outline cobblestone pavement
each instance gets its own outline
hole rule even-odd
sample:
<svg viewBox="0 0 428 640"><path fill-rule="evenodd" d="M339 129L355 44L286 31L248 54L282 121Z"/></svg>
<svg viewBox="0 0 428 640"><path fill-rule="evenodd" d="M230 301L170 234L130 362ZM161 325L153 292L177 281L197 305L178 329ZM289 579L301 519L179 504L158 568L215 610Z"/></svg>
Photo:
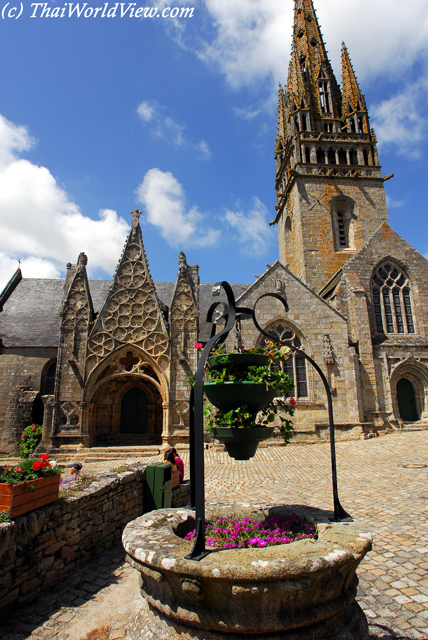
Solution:
<svg viewBox="0 0 428 640"><path fill-rule="evenodd" d="M338 479L339 494L342 506L374 535L373 549L360 566L358 573L360 581L358 599L370 623L370 638L380 640L428 639L428 431L398 433L370 440L337 443ZM124 552L119 544L92 562L77 570L52 592L46 592L34 603L11 612L1 623L0 640L83 640L89 632L88 640L113 640L125 637L124 627L129 609L138 598L137 574L124 563ZM214 450L206 450L206 497L208 502L231 500L292 504L302 503L326 509L332 509L332 498L329 444L263 448L248 462L231 461L225 453ZM105 462L85 466L86 470L95 471L119 465ZM187 468L188 454L183 452L182 456Z"/></svg>

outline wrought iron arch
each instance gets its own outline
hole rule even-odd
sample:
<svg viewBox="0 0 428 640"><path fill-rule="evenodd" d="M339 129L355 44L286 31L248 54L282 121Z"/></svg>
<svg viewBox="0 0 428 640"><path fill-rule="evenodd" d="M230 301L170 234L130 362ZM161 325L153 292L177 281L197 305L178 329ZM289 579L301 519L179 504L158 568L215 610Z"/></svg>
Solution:
<svg viewBox="0 0 428 640"><path fill-rule="evenodd" d="M265 298L274 298L282 303L285 313L289 310L288 304L285 297L276 293L267 293L260 296L254 304L252 309L247 307L236 307L235 299L231 286L225 281L214 284L212 296L219 296L223 288L227 297L227 305L221 302L212 303L207 315L207 322L212 324L211 336L205 344L200 356L195 378L195 384L190 395L190 468L191 494L191 507L195 509L195 520L196 530L195 541L191 552L186 558L198 561L211 552L205 548L205 502L204 467L203 388L205 370L210 353L212 349L224 343L228 335L236 323L239 331L241 321L251 319L259 333L269 340L273 339L277 344L281 342L274 337L269 335L259 324L256 311L258 303ZM327 395L330 435L331 460L334 512L335 520L345 519L350 517L340 503L338 495L333 413L332 397L326 377L315 361L302 350L290 345L291 350L298 351L311 363L321 378ZM224 327L217 333L214 313L223 305L223 311L220 317L224 318Z"/></svg>

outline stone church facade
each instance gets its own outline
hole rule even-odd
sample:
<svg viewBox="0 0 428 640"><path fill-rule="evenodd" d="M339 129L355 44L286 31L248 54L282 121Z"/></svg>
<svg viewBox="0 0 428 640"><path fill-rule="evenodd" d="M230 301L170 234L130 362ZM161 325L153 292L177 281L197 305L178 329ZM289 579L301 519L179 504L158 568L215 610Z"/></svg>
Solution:
<svg viewBox="0 0 428 640"><path fill-rule="evenodd" d="M233 285L239 306L253 306L262 293L279 292L287 298L289 312L263 300L257 306L259 323L273 335L304 350L321 366L331 386L337 437L352 438L396 428L428 426L428 295L427 260L390 228L383 183L392 176L382 177L375 134L345 44L342 51L342 88L337 83L327 55L312 0L295 0L293 42L287 84L279 89L277 132L275 146L277 207L274 223L278 230L279 259L250 285ZM14 453L21 430L31 422L44 422L42 448L56 452L77 447L142 445L155 446L188 443L188 378L197 366L194 344L208 335L205 321L212 285L200 284L197 265L190 266L181 252L176 283L154 283L151 277L139 222L139 211L132 212L132 226L112 281L87 281L85 254L80 255L76 265L68 264L66 280L22 279L19 269L0 296L0 453ZM326 401L323 385L297 350L285 365L295 381L295 441L315 441L329 437ZM242 335L245 346L264 344L254 327L243 322Z"/></svg>

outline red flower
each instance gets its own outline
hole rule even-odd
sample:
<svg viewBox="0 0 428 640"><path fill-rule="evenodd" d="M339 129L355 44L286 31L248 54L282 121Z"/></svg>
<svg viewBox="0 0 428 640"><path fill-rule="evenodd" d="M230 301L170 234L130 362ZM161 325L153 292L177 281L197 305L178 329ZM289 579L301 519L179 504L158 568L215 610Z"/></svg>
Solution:
<svg viewBox="0 0 428 640"><path fill-rule="evenodd" d="M43 462L39 460L39 461L34 462L32 466L33 470L36 470L42 467L43 466Z"/></svg>
<svg viewBox="0 0 428 640"><path fill-rule="evenodd" d="M291 407L295 407L297 403L296 402L296 401L294 397L290 397L289 399L288 397L288 403L289 403Z"/></svg>
<svg viewBox="0 0 428 640"><path fill-rule="evenodd" d="M40 454L39 457L39 459L46 460L50 459L48 454Z"/></svg>

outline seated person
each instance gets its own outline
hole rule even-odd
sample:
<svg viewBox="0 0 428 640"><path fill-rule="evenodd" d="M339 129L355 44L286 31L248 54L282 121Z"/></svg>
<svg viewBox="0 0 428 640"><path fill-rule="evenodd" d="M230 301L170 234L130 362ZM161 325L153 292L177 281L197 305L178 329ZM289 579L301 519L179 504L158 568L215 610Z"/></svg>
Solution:
<svg viewBox="0 0 428 640"><path fill-rule="evenodd" d="M61 478L61 482L60 483L61 485L76 482L80 480L80 472L82 469L82 464L78 462L76 462L68 466L71 470L71 475L67 478Z"/></svg>
<svg viewBox="0 0 428 640"><path fill-rule="evenodd" d="M184 465L183 460L179 457L175 448L171 449L174 455L175 459L175 463L178 469L180 478L180 482L184 482Z"/></svg>

